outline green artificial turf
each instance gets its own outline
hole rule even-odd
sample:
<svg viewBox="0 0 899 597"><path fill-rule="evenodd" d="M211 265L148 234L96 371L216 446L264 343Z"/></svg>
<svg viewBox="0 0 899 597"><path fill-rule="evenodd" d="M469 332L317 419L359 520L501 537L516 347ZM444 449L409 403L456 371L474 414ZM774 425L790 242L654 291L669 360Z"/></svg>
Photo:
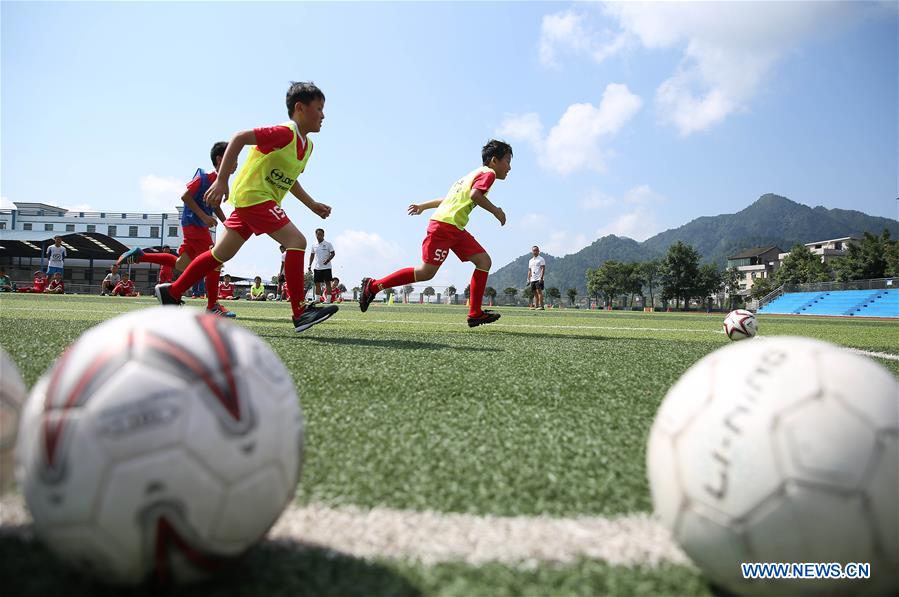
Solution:
<svg viewBox="0 0 899 597"><path fill-rule="evenodd" d="M293 375L304 410L307 429L305 465L297 502L502 515L610 515L648 511L651 506L645 472L645 443L656 409L669 387L697 360L729 342L720 331L722 314L605 312L566 309L539 312L504 307L498 324L471 329L465 325L466 310L461 306L375 305L363 316L355 303L345 303L334 318L299 335L293 332L286 303L228 303L240 316L234 323L248 327L270 344ZM187 590L184 594L249 595L456 595L707 594L708 589L696 571L686 567L621 568L588 561L562 566L540 566L526 570L494 564L479 567L448 563L430 566L394 561L364 561L308 547L268 542L250 553L245 564L206 588ZM0 296L0 345L12 355L30 387L72 341L91 326L122 313L156 305L153 300L95 297ZM40 546L14 536L0 537L0 577L7 594L102 594L101 590L57 566ZM866 350L899 354L899 325L884 321L761 316L759 334L808 336ZM899 377L899 361L876 360ZM191 300L188 308L202 308L203 302Z"/></svg>

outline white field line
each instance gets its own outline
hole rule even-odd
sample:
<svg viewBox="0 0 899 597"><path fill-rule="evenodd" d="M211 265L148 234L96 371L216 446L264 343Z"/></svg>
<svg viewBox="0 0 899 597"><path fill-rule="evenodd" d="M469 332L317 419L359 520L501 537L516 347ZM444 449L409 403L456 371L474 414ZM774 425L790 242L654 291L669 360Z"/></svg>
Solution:
<svg viewBox="0 0 899 597"><path fill-rule="evenodd" d="M542 517L504 517L407 511L379 508L369 510L353 507L330 508L319 504L304 507L290 506L267 535L269 540L310 544L362 559L383 558L413 561L428 565L444 562L461 562L476 565L492 562L528 567L544 564L566 564L582 558L601 561L620 566L654 566L664 563L691 565L664 528L644 513L609 518L585 517L562 519ZM9 495L0 500L0 534L14 533L28 538L32 537L31 520L21 496Z"/></svg>
<svg viewBox="0 0 899 597"><path fill-rule="evenodd" d="M899 355L887 353L879 352L867 351L859 349L851 348L847 348L847 350L853 353L894 361L899 361Z"/></svg>

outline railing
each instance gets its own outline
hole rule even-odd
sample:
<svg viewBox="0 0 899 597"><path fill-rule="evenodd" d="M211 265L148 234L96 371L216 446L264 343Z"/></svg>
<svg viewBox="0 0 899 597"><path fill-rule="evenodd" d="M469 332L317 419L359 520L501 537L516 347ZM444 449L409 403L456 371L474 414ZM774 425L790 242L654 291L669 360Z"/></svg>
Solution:
<svg viewBox="0 0 899 597"><path fill-rule="evenodd" d="M785 290L785 285L781 285L781 286L772 291L757 301L757 308L760 308L784 294Z"/></svg>
<svg viewBox="0 0 899 597"><path fill-rule="evenodd" d="M865 280L857 280L845 282L826 282L799 284L787 284L781 287L784 292L824 292L846 290L866 290L889 289L899 289L899 278L895 277L891 278L885 278Z"/></svg>

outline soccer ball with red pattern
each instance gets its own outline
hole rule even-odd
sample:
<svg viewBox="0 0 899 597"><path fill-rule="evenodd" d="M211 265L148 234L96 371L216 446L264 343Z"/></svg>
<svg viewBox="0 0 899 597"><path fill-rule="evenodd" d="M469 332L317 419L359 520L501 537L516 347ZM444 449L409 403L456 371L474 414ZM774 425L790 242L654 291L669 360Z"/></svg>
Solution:
<svg viewBox="0 0 899 597"><path fill-rule="evenodd" d="M27 394L26 387L16 366L6 352L0 349L0 494L12 485L13 477L13 456L22 408Z"/></svg>
<svg viewBox="0 0 899 597"><path fill-rule="evenodd" d="M754 337L757 333L758 329L757 320L754 314L747 310L739 309L731 312L727 315L724 321L723 326L724 331L730 340L736 341Z"/></svg>
<svg viewBox="0 0 899 597"><path fill-rule="evenodd" d="M899 384L892 373L870 359L834 345L807 338L781 336L731 344L699 360L671 388L661 404L648 438L647 467L655 512L689 556L712 581L736 594L787 595L824 594L855 595L899 595L899 406ZM741 563L870 563L869 580L747 580L742 576Z"/></svg>
<svg viewBox="0 0 899 597"><path fill-rule="evenodd" d="M300 470L303 433L302 417L292 378L268 345L246 329L187 308L161 307L123 315L89 330L67 350L35 386L25 406L17 447L17 474L38 535L62 559L108 583L134 585L150 577L164 585L198 579L222 567L263 537L294 496Z"/></svg>

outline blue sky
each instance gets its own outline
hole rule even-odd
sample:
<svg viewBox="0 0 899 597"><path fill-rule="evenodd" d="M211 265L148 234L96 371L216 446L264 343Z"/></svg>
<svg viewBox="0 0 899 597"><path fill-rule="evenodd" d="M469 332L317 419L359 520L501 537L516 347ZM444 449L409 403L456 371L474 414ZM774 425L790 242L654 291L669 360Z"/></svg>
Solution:
<svg viewBox="0 0 899 597"><path fill-rule="evenodd" d="M479 147L491 136L505 137L516 149L512 173L490 193L510 219L503 229L487 212L475 211L469 229L493 256L494 270L537 245L557 256L576 251L610 232L640 240L703 215L737 212L768 191L802 202L897 218L897 12L895 3L792 2L657 4L535 3L2 3L1 194L4 207L13 201L37 201L71 207L152 212L174 207L196 166L208 167L208 147L240 130L285 121L284 93L290 80L314 80L327 94L325 122L302 184L315 198L334 207L332 217L323 222L289 196L283 206L307 237L321 224L336 247L335 271L350 288L364 275L381 275L418 262L426 218L405 216L405 206L442 196L454 180L479 164ZM244 275L272 275L278 266L277 248L269 238L254 238L225 270ZM432 284L466 286L472 268L451 257Z"/></svg>

